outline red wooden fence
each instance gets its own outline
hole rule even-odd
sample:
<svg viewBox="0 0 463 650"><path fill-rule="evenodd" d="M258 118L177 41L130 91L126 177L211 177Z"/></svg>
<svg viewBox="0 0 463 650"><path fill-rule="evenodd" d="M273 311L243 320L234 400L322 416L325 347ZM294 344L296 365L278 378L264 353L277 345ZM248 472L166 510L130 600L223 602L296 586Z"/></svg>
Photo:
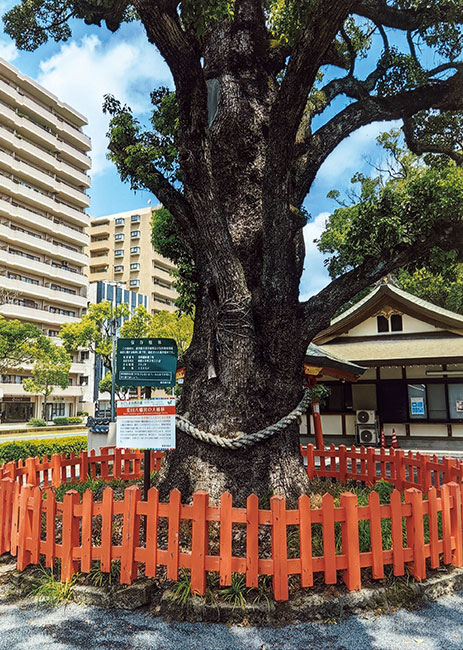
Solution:
<svg viewBox="0 0 463 650"><path fill-rule="evenodd" d="M395 452L344 448L319 451L309 447L304 453L308 459L307 474L348 478L374 483L378 473L406 490L404 503L399 491L394 489L389 505L380 504L377 492L370 493L368 505L358 506L356 495L347 492L341 495L340 507L335 507L333 497L325 493L320 508L312 509L308 495L300 496L297 509L287 511L284 497L271 497L270 509L259 509L257 495L249 495L245 508L234 507L230 493L222 494L220 505L210 506L207 492L196 492L190 505L182 505L180 492L173 490L167 503L160 502L157 490L152 488L145 503L137 486L126 488L123 501L114 500L112 488L105 488L101 502L96 502L90 489L81 496L72 489L65 494L62 503L57 502L53 491L46 486L68 481L77 466L83 481L87 461L89 473L105 477L134 478L140 470L141 453L127 451L111 453L108 448L101 454L41 462L36 461L4 466L0 489L0 553L9 552L16 556L19 570L43 560L50 568L58 558L61 562L61 580L69 580L78 571L89 572L93 561L100 561L101 571L110 571L112 561L120 560L122 584L131 584L142 567L147 577L155 577L160 566L166 566L168 579L177 580L180 567L191 570L191 591L205 593L207 572L218 572L221 585L230 585L233 573L245 574L247 587L257 587L259 575L272 575L275 600L287 600L289 596L289 577L298 576L302 587L311 587L318 573L326 584L336 584L339 571L348 590L361 588L361 568L370 567L373 578L383 579L385 565L392 565L394 575L403 575L406 567L417 580L425 579L427 565L435 569L441 563L463 566L463 544L461 463L450 459L438 460ZM359 533L363 521L368 521L369 535L368 550L360 550ZM391 548L383 548L382 521L390 522ZM314 548L315 525L322 528L323 550ZM233 547L238 527L245 530L242 551ZM116 539L113 530L116 516L123 521L120 539ZM210 526L219 528L219 544L211 543ZM263 530L270 531L270 549L262 548ZM146 540L142 532L141 519L146 519Z"/></svg>

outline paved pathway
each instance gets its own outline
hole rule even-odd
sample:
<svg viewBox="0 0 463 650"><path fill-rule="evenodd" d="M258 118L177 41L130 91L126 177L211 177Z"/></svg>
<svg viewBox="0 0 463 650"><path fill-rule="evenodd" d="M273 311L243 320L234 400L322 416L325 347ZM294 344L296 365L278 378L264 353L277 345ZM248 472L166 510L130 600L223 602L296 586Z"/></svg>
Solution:
<svg viewBox="0 0 463 650"><path fill-rule="evenodd" d="M370 614L351 618L338 624L303 624L277 628L261 628L212 624L167 623L141 612L131 612L93 607L82 607L72 604L66 607L46 608L24 601L9 603L6 587L0 589L0 650L244 650L406 650L416 648L420 650L463 650L463 594L445 597L432 605L413 611L402 610L389 616L376 617Z"/></svg>

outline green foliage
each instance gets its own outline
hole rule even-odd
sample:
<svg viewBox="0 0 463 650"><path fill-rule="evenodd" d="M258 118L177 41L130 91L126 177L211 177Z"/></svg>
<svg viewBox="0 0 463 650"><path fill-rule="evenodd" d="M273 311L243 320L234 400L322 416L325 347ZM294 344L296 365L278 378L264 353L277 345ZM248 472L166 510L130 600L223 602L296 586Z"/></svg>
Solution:
<svg viewBox="0 0 463 650"><path fill-rule="evenodd" d="M72 600L73 588L79 576L75 574L70 581L62 583L54 574L54 569L47 569L40 564L37 583L30 592L31 596L35 597L38 602L52 606L59 604L66 604Z"/></svg>
<svg viewBox="0 0 463 650"><path fill-rule="evenodd" d="M24 323L18 320L8 320L0 315L0 374L4 374L7 370L19 367L23 364L33 362L42 349L46 349L49 345L49 341L36 326L29 323Z"/></svg>
<svg viewBox="0 0 463 650"><path fill-rule="evenodd" d="M85 417L89 415L90 414L86 411L77 411L77 416L81 416Z"/></svg>
<svg viewBox="0 0 463 650"><path fill-rule="evenodd" d="M246 595L248 591L246 584L246 578L244 574L232 573L231 586L223 587L218 590L218 594L223 601L232 604L233 609L237 608L244 609L246 605Z"/></svg>
<svg viewBox="0 0 463 650"><path fill-rule="evenodd" d="M81 424L83 420L81 417L71 416L69 417L56 417L53 421L55 425L66 425L77 424Z"/></svg>
<svg viewBox="0 0 463 650"><path fill-rule="evenodd" d="M192 315L194 310L194 304L197 285L194 264L191 252L179 231L174 218L168 210L164 208L153 210L152 229L152 243L157 252L171 260L177 267L170 273L175 279L174 285L180 295L175 304L181 312Z"/></svg>
<svg viewBox="0 0 463 650"><path fill-rule="evenodd" d="M179 355L180 356L184 353L190 344L193 333L193 321L191 317L187 315L181 315L177 312L172 313L165 310L153 314L148 332L148 336L153 337L160 337L171 338L175 340L177 344Z"/></svg>
<svg viewBox="0 0 463 650"><path fill-rule="evenodd" d="M120 561L112 561L109 573L101 570L99 562L94 562L88 577L89 583L98 588L105 587L110 587L114 584L118 584L120 580Z"/></svg>
<svg viewBox="0 0 463 650"><path fill-rule="evenodd" d="M29 425L35 427L43 427L47 425L47 423L44 419L40 418L35 418L33 417L29 419L28 424Z"/></svg>
<svg viewBox="0 0 463 650"><path fill-rule="evenodd" d="M42 394L44 399L43 406L43 417L46 418L46 411L47 399L53 391L55 387L59 387L63 389L67 388L69 384L69 373L72 360L69 354L61 347L50 343L47 350L39 350L33 367L31 372L31 376L23 380L23 387L25 391L29 392Z"/></svg>
<svg viewBox="0 0 463 650"><path fill-rule="evenodd" d="M90 490L94 493L110 485L102 479L97 479L89 477L86 481L71 483L65 483L55 488L54 489L56 500L62 503L64 495L70 490L73 490L82 495L88 490Z"/></svg>
<svg viewBox="0 0 463 650"><path fill-rule="evenodd" d="M71 451L77 455L82 451L87 449L87 436L77 436L75 437L56 438L35 440L25 440L1 443L0 446L0 466L10 461L25 460L31 457L39 457L40 460L45 456L49 457L54 454L65 454L68 458Z"/></svg>
<svg viewBox="0 0 463 650"><path fill-rule="evenodd" d="M379 176L372 178L357 173L351 181L361 186L351 205L339 201L339 194L335 190L329 194L342 205L331 215L326 229L318 241L320 251L333 254L326 262L331 276L335 277L360 264L370 255L381 256L386 259L392 248L402 245L420 245L435 229L439 229L444 222L458 221L463 218L463 169L448 159L427 160L433 164L425 164L423 160L402 147L398 130L380 135L378 141L390 155L388 178ZM463 314L463 269L456 250L445 251L435 247L425 259L419 259L407 267L398 270L394 276L395 283L406 291L435 304ZM368 288L345 305L340 311L344 311L368 293Z"/></svg>
<svg viewBox="0 0 463 650"><path fill-rule="evenodd" d="M327 386L323 384L317 384L311 388L310 393L310 404L317 403L324 403L331 393L331 389Z"/></svg>
<svg viewBox="0 0 463 650"><path fill-rule="evenodd" d="M60 330L60 336L63 341L64 347L67 352L71 352L75 351L80 347L88 348L93 352L101 357L106 368L111 369L111 358L112 346L111 331L112 323L111 319L112 313L112 307L110 301L102 301L99 303L89 305L87 313L82 318L80 322L74 323L67 323L62 326ZM129 317L129 309L128 304L124 303L115 307L114 314L116 320Z"/></svg>
<svg viewBox="0 0 463 650"><path fill-rule="evenodd" d="M180 605L185 606L192 595L191 586L191 576L189 570L185 569L180 569L178 579L172 588L173 599L179 603Z"/></svg>
<svg viewBox="0 0 463 650"><path fill-rule="evenodd" d="M143 305L139 305L128 320L125 320L120 329L120 338L141 338L146 337L149 326L152 317Z"/></svg>

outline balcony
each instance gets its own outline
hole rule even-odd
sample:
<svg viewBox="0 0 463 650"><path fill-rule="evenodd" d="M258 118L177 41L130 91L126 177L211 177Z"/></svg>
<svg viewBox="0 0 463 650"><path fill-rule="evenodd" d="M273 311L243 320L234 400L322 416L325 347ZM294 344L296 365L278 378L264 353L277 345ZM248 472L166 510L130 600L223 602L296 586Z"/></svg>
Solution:
<svg viewBox="0 0 463 650"><path fill-rule="evenodd" d="M45 108L36 101L16 90L13 86L8 84L0 79L0 98L9 103L15 102L13 104L32 116L45 123L46 127L50 127L62 137L83 152L89 151L91 147L90 139L76 127L72 126L66 122L59 116L52 113L49 108Z"/></svg>
<svg viewBox="0 0 463 650"><path fill-rule="evenodd" d="M45 324L48 326L56 326L57 329L65 323L72 322L80 322L80 317L73 317L50 313L49 311L11 304L2 304L0 307L0 314L5 317L12 318L35 323Z"/></svg>
<svg viewBox="0 0 463 650"><path fill-rule="evenodd" d="M88 226L89 217L88 215L64 204L35 190L31 189L24 184L16 182L0 174L0 191L4 194L13 196L18 202L25 202L43 211L44 210L65 220L83 227Z"/></svg>
<svg viewBox="0 0 463 650"><path fill-rule="evenodd" d="M90 168L91 162L87 155L69 145L62 141L48 129L28 119L17 114L14 109L0 98L0 121L9 128L16 129L25 134L33 142L37 142L40 146L44 146L52 152L60 153L63 157L82 170L86 170Z"/></svg>
<svg viewBox="0 0 463 650"><path fill-rule="evenodd" d="M150 302L150 307L153 313L154 312L164 311L175 312L177 308L173 305L168 305L159 301L153 298Z"/></svg>
<svg viewBox="0 0 463 650"><path fill-rule="evenodd" d="M45 254L56 260L60 260L64 259L81 267L86 267L88 264L88 257L82 253L76 252L64 247L55 244L42 238L41 239L20 231L14 230L4 225L0 225L0 241L11 244L13 246L19 246L35 252L35 254Z"/></svg>
<svg viewBox="0 0 463 650"><path fill-rule="evenodd" d="M16 134L4 129L0 130L0 143L17 152L24 158L31 161L40 168L49 170L66 180L76 184L81 185L87 189L90 185L90 177L84 172L63 161L58 160L48 149L37 144L33 144L20 135Z"/></svg>
<svg viewBox="0 0 463 650"><path fill-rule="evenodd" d="M68 241L73 244L84 246L88 245L88 235L84 232L78 231L73 228L63 224L58 223L51 218L48 218L26 209L18 206L13 206L7 201L0 199L0 217L4 217L8 219L12 219L16 224L20 225L26 229L29 227L34 228L48 234L56 236Z"/></svg>
<svg viewBox="0 0 463 650"><path fill-rule="evenodd" d="M37 285L17 279L13 279L6 277L0 277L0 283L3 288L15 294L33 299L42 299L54 303L58 303L70 307L86 308L87 304L87 298L78 294L73 294L49 288L41 285Z"/></svg>
<svg viewBox="0 0 463 650"><path fill-rule="evenodd" d="M72 272L65 269L58 269L50 264L34 260L0 249L0 264L4 264L9 269L18 269L24 275L32 274L36 276L42 276L56 280L59 278L72 286L84 287L88 286L88 280L86 276L82 274Z"/></svg>
<svg viewBox="0 0 463 650"><path fill-rule="evenodd" d="M67 201L74 203L81 208L85 208L89 206L91 200L84 193L71 187L65 183L58 181L51 175L47 174L33 166L15 159L11 156L0 150L0 168L6 171L7 175L14 175L19 182L23 180L31 184L38 189L55 194Z"/></svg>

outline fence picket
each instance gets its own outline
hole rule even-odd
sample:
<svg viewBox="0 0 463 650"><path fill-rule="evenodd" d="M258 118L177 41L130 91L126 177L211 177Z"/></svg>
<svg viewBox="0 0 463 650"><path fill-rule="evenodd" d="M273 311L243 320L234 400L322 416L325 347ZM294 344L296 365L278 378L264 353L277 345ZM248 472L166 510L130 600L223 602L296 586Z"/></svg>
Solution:
<svg viewBox="0 0 463 650"><path fill-rule="evenodd" d="M155 578L157 571L157 540L159 513L159 494L157 488L152 488L148 491L147 500L147 510L146 535L145 545L147 553L145 564L145 576Z"/></svg>
<svg viewBox="0 0 463 650"><path fill-rule="evenodd" d="M46 510L45 515L46 529L45 552L46 567L49 568L53 567L56 556L56 497L55 492L51 489L47 489L47 498L45 504Z"/></svg>
<svg viewBox="0 0 463 650"><path fill-rule="evenodd" d="M100 567L102 572L110 572L111 568L112 552L112 536L113 514L113 489L109 487L103 491L102 500L101 529L101 544Z"/></svg>
<svg viewBox="0 0 463 650"><path fill-rule="evenodd" d="M334 503L333 496L329 494L324 494L322 498L322 526L323 546L324 568L325 584L336 584L337 578L336 567L335 544L334 511Z"/></svg>
<svg viewBox="0 0 463 650"><path fill-rule="evenodd" d="M40 558L41 519L42 509L42 492L39 486L35 486L31 493L33 503L31 517L31 551L30 560L31 564L39 564Z"/></svg>
<svg viewBox="0 0 463 650"><path fill-rule="evenodd" d="M270 500L270 507L272 515L272 528L271 533L273 568L273 591L275 600L279 601L288 600L288 573L287 550L287 534L286 511L286 503L284 498L280 496L273 496Z"/></svg>
<svg viewBox="0 0 463 650"><path fill-rule="evenodd" d="M64 494L63 500L62 533L61 581L65 582L70 581L78 569L78 562L73 557L73 549L77 547L79 543L79 520L75 513L75 508L80 502L80 498L78 492L74 490L70 490Z"/></svg>
<svg viewBox="0 0 463 650"><path fill-rule="evenodd" d="M440 564L439 555L439 544L438 521L437 493L435 486L428 489L428 514L429 528L430 550L430 565L432 569L438 568Z"/></svg>
<svg viewBox="0 0 463 650"><path fill-rule="evenodd" d="M231 585L232 579L232 496L229 492L221 494L220 517L220 548L219 571L219 581L220 585L225 586Z"/></svg>
<svg viewBox="0 0 463 650"><path fill-rule="evenodd" d="M391 494L390 500L391 514L391 529L393 558L393 571L395 576L400 576L405 574L404 565L403 532L403 521L401 495L398 490L394 490Z"/></svg>
<svg viewBox="0 0 463 650"><path fill-rule="evenodd" d="M452 553L450 536L451 536L450 507L450 496L447 484L441 485L441 496L442 518L443 547L444 551L444 555L443 559L445 564L450 564L452 560Z"/></svg>
<svg viewBox="0 0 463 650"><path fill-rule="evenodd" d="M425 580L426 574L424 539L423 504L421 492L415 488L408 488L405 493L405 501L411 505L411 516L407 518L407 546L412 548L413 552L413 560L409 565L410 572L417 581Z"/></svg>
<svg viewBox="0 0 463 650"><path fill-rule="evenodd" d="M373 490L369 496L370 520L370 532L372 559L372 574L373 578L381 579L384 578L384 564L382 540L380 504L379 494Z"/></svg>
<svg viewBox="0 0 463 650"><path fill-rule="evenodd" d="M249 588L258 588L258 583L259 568L258 565L259 560L258 541L258 498L254 493L248 496L246 504L246 586Z"/></svg>
<svg viewBox="0 0 463 650"><path fill-rule="evenodd" d="M361 584L358 521L357 500L357 496L352 493L346 492L341 495L340 500L340 505L345 511L345 519L341 522L342 544L342 549L347 561L347 567L343 573L343 580L349 590L360 590Z"/></svg>
<svg viewBox="0 0 463 650"><path fill-rule="evenodd" d="M463 562L462 517L462 512L461 493L459 487L454 481L449 484L450 495L453 500L451 511L451 534L455 541L455 549L452 558L452 564L457 567L461 567Z"/></svg>
<svg viewBox="0 0 463 650"><path fill-rule="evenodd" d="M135 560L135 550L139 544L140 522L140 516L137 512L137 505L141 498L141 491L137 486L133 485L125 489L124 496L123 528L122 537L121 566L120 584L131 584L133 580L137 578L137 572L138 564Z"/></svg>
<svg viewBox="0 0 463 650"><path fill-rule="evenodd" d="M81 545L82 549L81 560L81 572L88 572L91 570L92 562L92 533L93 511L93 493L89 488L83 493L82 504Z"/></svg>
<svg viewBox="0 0 463 650"><path fill-rule="evenodd" d="M28 505L28 500L32 493L32 487L26 484L22 487L19 500L19 530L18 539L17 562L17 567L19 571L23 571L30 563L31 556L30 551L27 547L27 541L30 537L32 528L30 514L31 514Z"/></svg>
<svg viewBox="0 0 463 650"><path fill-rule="evenodd" d="M199 490L193 494L192 538L191 591L194 593L204 594L206 587L206 577L205 562L208 550L208 532L207 513L209 494L203 490Z"/></svg>
<svg viewBox="0 0 463 650"><path fill-rule="evenodd" d="M170 492L169 509L168 532L168 551L167 574L168 579L174 580L178 580L179 558L179 538L180 520L181 498L181 494L176 488Z"/></svg>
<svg viewBox="0 0 463 650"><path fill-rule="evenodd" d="M313 586L313 571L312 548L312 532L311 509L310 498L306 495L301 495L298 500L299 520L299 538L301 566L300 570L301 578L301 587L309 587Z"/></svg>

